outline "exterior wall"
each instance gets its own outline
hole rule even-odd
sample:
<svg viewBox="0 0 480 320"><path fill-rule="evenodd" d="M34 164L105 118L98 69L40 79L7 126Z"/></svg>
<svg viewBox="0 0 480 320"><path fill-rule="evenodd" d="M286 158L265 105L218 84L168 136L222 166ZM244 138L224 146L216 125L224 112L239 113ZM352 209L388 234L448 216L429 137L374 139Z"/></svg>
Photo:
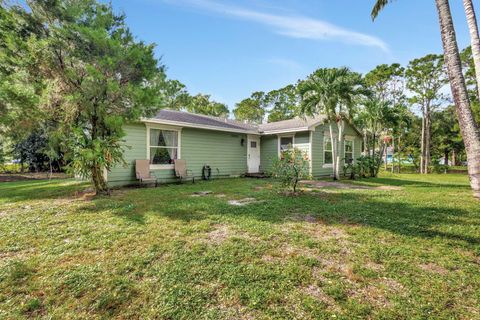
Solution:
<svg viewBox="0 0 480 320"><path fill-rule="evenodd" d="M324 167L324 160L323 145L324 133L325 131L329 132L329 128L328 124L326 124L317 126L312 134L312 173L313 177L329 176L332 175L333 169L332 167ZM362 139L354 129L351 125L345 124L345 135L351 136L355 137L354 142L354 159L358 158L361 154ZM340 149L340 158L343 159L344 157L344 144L342 139ZM333 131L337 134L337 126L333 124ZM341 168L343 167L343 161L342 159Z"/></svg>
<svg viewBox="0 0 480 320"><path fill-rule="evenodd" d="M245 134L190 128L182 128L181 133L180 153L182 159L187 160L187 168L193 171L196 178L200 178L202 173L202 167L206 164L210 165L212 172L212 178L242 175L247 172L247 138ZM147 159L147 133L145 123L127 125L123 127L126 133L124 155L126 166L119 165L111 170L108 174L108 182L110 186L118 186L138 183L135 177L134 163L136 159ZM318 125L313 132L308 131L295 133L295 147L299 148L308 153L311 147L312 177L328 176L332 174L332 167L323 167L323 141L324 131L328 131L328 125ZM260 171L268 172L271 168L272 163L278 156L278 135L272 135L261 136L260 151ZM351 126L346 125L345 134L354 137L354 158L358 158L361 154L362 139ZM172 182L176 180L173 169L158 169L152 171L160 183ZM344 158L343 142L340 149L340 157ZM241 139L244 139L244 146L241 145ZM312 144L310 148L310 135L312 139ZM333 129L336 133L336 125Z"/></svg>
<svg viewBox="0 0 480 320"><path fill-rule="evenodd" d="M273 161L278 158L279 151L278 148L278 135L268 135L264 136L261 136L261 171L267 172L271 169ZM288 134L282 134L279 136L294 136L294 147L300 149L308 154L310 149L310 131L304 131Z"/></svg>
<svg viewBox="0 0 480 320"><path fill-rule="evenodd" d="M232 176L244 174L247 170L247 136L244 134L189 128L184 128L181 130L180 157L186 160L188 169L193 171L196 178L200 178L202 174L202 169L205 164L211 165L212 173L212 178L227 176ZM147 159L147 134L145 124L134 124L123 127L126 133L125 142L124 157L127 163L127 167L119 166L115 167L108 174L108 182L110 186L118 186L138 183L135 177L135 159ZM158 183L171 182L176 181L173 169L160 169L156 170L152 170L154 175L158 178ZM240 145L242 137L244 140L244 146Z"/></svg>
<svg viewBox="0 0 480 320"><path fill-rule="evenodd" d="M278 158L278 139L277 135L267 135L265 136L261 136L260 151L260 156L261 160L260 167L260 171L269 172L271 169L273 161Z"/></svg>

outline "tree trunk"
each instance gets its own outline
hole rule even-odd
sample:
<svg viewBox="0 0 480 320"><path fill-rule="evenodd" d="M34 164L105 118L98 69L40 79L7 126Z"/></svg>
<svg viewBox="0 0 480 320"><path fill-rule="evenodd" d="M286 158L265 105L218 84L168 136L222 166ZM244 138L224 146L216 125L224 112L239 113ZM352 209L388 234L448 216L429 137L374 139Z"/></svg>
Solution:
<svg viewBox="0 0 480 320"><path fill-rule="evenodd" d="M454 148L452 151L452 158L451 160L452 166L456 166L457 165L456 158L456 152Z"/></svg>
<svg viewBox="0 0 480 320"><path fill-rule="evenodd" d="M336 145L337 145L336 152L335 171L335 175L336 179L339 179L340 175L340 169L341 157L340 159L341 153L341 144L343 140L344 124L344 122L342 118L341 120L337 121L337 125L338 131Z"/></svg>
<svg viewBox="0 0 480 320"><path fill-rule="evenodd" d="M452 93L454 100L458 119L466 151L468 164L468 172L471 186L474 196L480 199L480 130L478 125L475 121L471 108L466 86L462 71L462 67L453 23L448 0L436 0L436 4L439 17L440 27L446 65Z"/></svg>
<svg viewBox="0 0 480 320"><path fill-rule="evenodd" d="M430 153L431 133L431 119L430 110L428 106L427 109L425 120L425 130L424 159L424 171L423 169L424 174L428 174L428 172L430 161Z"/></svg>
<svg viewBox="0 0 480 320"><path fill-rule="evenodd" d="M336 146L337 144L335 139L334 141L334 137L333 130L331 122L330 121L329 128L331 141L332 147L332 160L333 178L334 180L338 180L338 178L336 175Z"/></svg>
<svg viewBox="0 0 480 320"><path fill-rule="evenodd" d="M473 4L471 0L463 0L464 7L465 11L470 34L471 42L471 47L474 64L475 73L477 82L477 87L478 95L480 98L480 40L477 22Z"/></svg>
<svg viewBox="0 0 480 320"><path fill-rule="evenodd" d="M103 169L98 163L91 168L91 178L97 195L100 194L110 194L110 192L106 181L103 173Z"/></svg>
<svg viewBox="0 0 480 320"><path fill-rule="evenodd" d="M420 165L420 173L423 174L424 172L425 153L425 111L422 111L422 123L421 142L421 146Z"/></svg>
<svg viewBox="0 0 480 320"><path fill-rule="evenodd" d="M394 173L394 169L395 161L394 162L395 156L395 138L392 134L392 156L391 171L392 175Z"/></svg>
<svg viewBox="0 0 480 320"><path fill-rule="evenodd" d="M446 147L444 150L444 165L447 166L449 165L449 151Z"/></svg>

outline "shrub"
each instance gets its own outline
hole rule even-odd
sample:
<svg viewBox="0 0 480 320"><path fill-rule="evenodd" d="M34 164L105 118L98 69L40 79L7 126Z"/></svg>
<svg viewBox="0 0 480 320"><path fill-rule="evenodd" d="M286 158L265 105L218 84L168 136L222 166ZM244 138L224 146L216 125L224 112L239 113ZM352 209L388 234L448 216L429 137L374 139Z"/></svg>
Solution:
<svg viewBox="0 0 480 320"><path fill-rule="evenodd" d="M295 193L299 180L309 178L309 161L308 156L299 149L294 148L287 150L283 151L280 159L274 161L272 168L272 177L279 179L285 188L291 188Z"/></svg>

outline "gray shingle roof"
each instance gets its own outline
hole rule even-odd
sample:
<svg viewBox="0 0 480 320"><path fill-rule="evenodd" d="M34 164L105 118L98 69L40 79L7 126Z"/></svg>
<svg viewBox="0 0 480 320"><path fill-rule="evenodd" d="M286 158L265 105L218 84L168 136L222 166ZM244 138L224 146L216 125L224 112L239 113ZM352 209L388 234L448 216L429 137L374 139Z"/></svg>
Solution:
<svg viewBox="0 0 480 320"><path fill-rule="evenodd" d="M319 115L321 116L302 118L298 117L293 119L275 122L268 123L259 125L259 131L262 132L271 131L286 130L300 128L309 127L315 124L321 123L327 119L327 116Z"/></svg>
<svg viewBox="0 0 480 320"><path fill-rule="evenodd" d="M257 131L258 129L256 126L229 119L225 119L217 117L195 114L187 112L164 109L156 114L153 119L179 122L188 123L195 125L203 125L223 128L228 129L242 130L253 131Z"/></svg>
<svg viewBox="0 0 480 320"><path fill-rule="evenodd" d="M306 130L312 126L323 123L328 117L321 115L314 117L301 118L299 117L293 119L268 123L258 125L245 123L238 121L216 117L166 109L163 109L156 114L151 120L161 120L174 122L178 122L184 124L189 124L193 126L205 126L216 127L227 131L230 130L237 130L255 133L271 133L284 131L287 132L295 131L295 129L302 129Z"/></svg>

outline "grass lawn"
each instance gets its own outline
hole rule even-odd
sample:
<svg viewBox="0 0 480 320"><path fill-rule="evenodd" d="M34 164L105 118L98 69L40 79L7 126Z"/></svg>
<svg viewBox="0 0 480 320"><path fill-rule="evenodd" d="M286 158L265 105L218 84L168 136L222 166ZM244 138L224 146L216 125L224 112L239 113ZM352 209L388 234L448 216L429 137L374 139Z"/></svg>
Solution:
<svg viewBox="0 0 480 320"><path fill-rule="evenodd" d="M271 180L232 179L150 188L117 190L112 196L86 200L75 191L86 189L86 185L70 180L0 182L0 318L91 318L230 319L333 319L371 318L392 319L480 319L480 203L472 199L466 175L384 175L380 178L361 180L358 184L399 186L402 190L319 189L296 196L281 196ZM254 198L260 202L233 207L228 200ZM194 191L210 190L214 193L204 196L191 196Z"/></svg>

